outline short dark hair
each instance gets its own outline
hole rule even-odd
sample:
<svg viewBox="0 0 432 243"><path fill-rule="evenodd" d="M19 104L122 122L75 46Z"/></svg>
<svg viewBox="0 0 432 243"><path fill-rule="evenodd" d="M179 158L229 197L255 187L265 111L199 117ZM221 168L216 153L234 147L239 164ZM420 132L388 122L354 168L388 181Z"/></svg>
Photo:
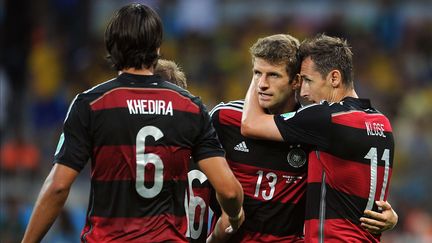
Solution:
<svg viewBox="0 0 432 243"><path fill-rule="evenodd" d="M158 14L151 8L143 4L130 4L119 9L111 19L105 31L105 43L108 54L107 59L111 61L116 70L121 70L125 68L137 68L135 69L149 68L155 65L159 57L157 49L161 46L163 34L163 29L161 20Z"/></svg>
<svg viewBox="0 0 432 243"><path fill-rule="evenodd" d="M174 62L169 60L163 59L159 59L155 69L154 74L160 75L165 80L175 84L180 87L184 89L188 88L187 87L187 84L186 77L184 73L178 65Z"/></svg>
<svg viewBox="0 0 432 243"><path fill-rule="evenodd" d="M254 62L256 58L261 58L270 63L271 64L279 64L286 63L286 71L290 78L290 81L294 79L299 72L300 68L300 61L298 57L298 49L300 44L298 39L290 35L286 34L277 34L258 39L256 43L250 48L250 52L252 56L252 61Z"/></svg>
<svg viewBox="0 0 432 243"><path fill-rule="evenodd" d="M319 34L313 38L304 40L301 44L299 50L299 54L302 61L309 56L315 64L317 70L324 79L329 72L336 69L340 71L342 76L342 82L345 83L346 87L353 88L353 65L352 58L353 54L350 47L347 42L347 41L337 37L331 37L324 34Z"/></svg>

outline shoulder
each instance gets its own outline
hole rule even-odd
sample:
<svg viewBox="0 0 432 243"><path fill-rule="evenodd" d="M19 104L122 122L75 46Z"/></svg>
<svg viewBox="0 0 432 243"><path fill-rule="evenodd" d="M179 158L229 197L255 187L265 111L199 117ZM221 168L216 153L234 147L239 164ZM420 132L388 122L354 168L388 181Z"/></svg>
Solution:
<svg viewBox="0 0 432 243"><path fill-rule="evenodd" d="M222 102L217 105L210 111L210 115L213 116L213 114L217 113L221 111L228 110L232 110L230 111L236 112L241 114L243 112L244 100L237 100L233 101L230 101L226 103Z"/></svg>
<svg viewBox="0 0 432 243"><path fill-rule="evenodd" d="M343 111L347 109L343 102L336 102L334 103L323 100L320 103L312 104L307 105L299 108L296 112L296 113L307 112L316 112L319 114L330 114L335 112L339 112Z"/></svg>
<svg viewBox="0 0 432 243"><path fill-rule="evenodd" d="M112 78L114 79L111 79L96 85L78 94L74 99L72 103L77 102L85 102L89 103L99 98L109 91L114 90L117 86L118 88L117 81L116 83L117 78Z"/></svg>
<svg viewBox="0 0 432 243"><path fill-rule="evenodd" d="M225 125L229 125L240 126L241 122L242 115L244 103L244 100L234 100L236 101L232 101L225 103L222 102L214 107L210 112L210 115L214 123L220 123Z"/></svg>

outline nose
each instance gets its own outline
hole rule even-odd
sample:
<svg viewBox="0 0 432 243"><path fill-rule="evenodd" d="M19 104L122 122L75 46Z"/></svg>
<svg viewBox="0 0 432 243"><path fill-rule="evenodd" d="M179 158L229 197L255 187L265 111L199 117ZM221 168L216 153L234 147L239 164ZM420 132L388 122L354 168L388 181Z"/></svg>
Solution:
<svg viewBox="0 0 432 243"><path fill-rule="evenodd" d="M307 85L305 85L304 81L302 85L301 84L300 95L301 97L305 98L309 97L309 89L308 91Z"/></svg>
<svg viewBox="0 0 432 243"><path fill-rule="evenodd" d="M266 78L266 75L261 75L259 78L258 82L258 86L260 90L265 90L269 88L269 84Z"/></svg>

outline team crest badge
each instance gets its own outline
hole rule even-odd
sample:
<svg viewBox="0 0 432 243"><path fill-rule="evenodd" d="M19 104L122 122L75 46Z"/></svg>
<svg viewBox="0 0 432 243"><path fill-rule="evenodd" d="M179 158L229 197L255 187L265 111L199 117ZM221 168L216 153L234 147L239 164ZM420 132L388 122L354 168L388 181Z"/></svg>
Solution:
<svg viewBox="0 0 432 243"><path fill-rule="evenodd" d="M296 147L290 146L290 150L287 156L287 160L290 165L295 168L299 168L306 164L307 159L307 155L304 150L300 148L300 144Z"/></svg>

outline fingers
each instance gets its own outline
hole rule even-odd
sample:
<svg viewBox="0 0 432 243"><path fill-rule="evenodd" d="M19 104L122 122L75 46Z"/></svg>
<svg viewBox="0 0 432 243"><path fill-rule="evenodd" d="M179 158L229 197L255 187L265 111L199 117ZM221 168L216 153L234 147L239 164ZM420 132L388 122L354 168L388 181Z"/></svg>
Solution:
<svg viewBox="0 0 432 243"><path fill-rule="evenodd" d="M374 234L379 234L385 230L387 228L385 224L379 221L374 220L366 218L362 218L360 219L361 223L361 226L371 233Z"/></svg>
<svg viewBox="0 0 432 243"><path fill-rule="evenodd" d="M231 234L228 234L225 229L230 226L229 225L228 216L223 212L221 216L218 220L212 233L208 237L206 242L209 243L213 243L218 242L218 243L222 242L226 242L231 236Z"/></svg>
<svg viewBox="0 0 432 243"><path fill-rule="evenodd" d="M361 226L371 233L376 235L380 233L381 232L378 227L372 226L365 224L362 223Z"/></svg>
<svg viewBox="0 0 432 243"><path fill-rule="evenodd" d="M381 232L379 227L373 226L368 224L362 223L361 224L362 228L363 227L371 233L374 234L379 234Z"/></svg>
<svg viewBox="0 0 432 243"><path fill-rule="evenodd" d="M231 225L225 229L225 233L230 234L232 234L234 231L233 227Z"/></svg>
<svg viewBox="0 0 432 243"><path fill-rule="evenodd" d="M386 227L386 226L385 222L379 221L374 219L363 217L361 218L360 219L361 223L368 226L373 227L381 228Z"/></svg>
<svg viewBox="0 0 432 243"><path fill-rule="evenodd" d="M376 205L384 210L392 209L391 204L386 201L376 201Z"/></svg>
<svg viewBox="0 0 432 243"><path fill-rule="evenodd" d="M371 218L378 221L385 221L385 215L384 215L381 213L376 212L369 210L365 210L364 212L364 216Z"/></svg>

